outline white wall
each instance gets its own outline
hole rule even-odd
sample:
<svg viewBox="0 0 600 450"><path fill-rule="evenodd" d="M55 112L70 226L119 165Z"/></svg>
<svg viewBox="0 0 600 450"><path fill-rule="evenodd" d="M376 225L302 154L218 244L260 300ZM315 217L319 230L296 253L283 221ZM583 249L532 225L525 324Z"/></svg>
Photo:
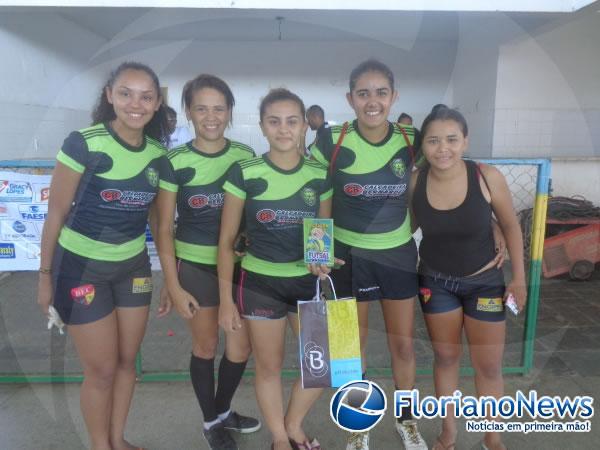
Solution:
<svg viewBox="0 0 600 450"><path fill-rule="evenodd" d="M570 197L576 195L580 195L592 202L597 206L600 206L600 158L596 157L589 158L552 158L552 194L555 196L561 196Z"/></svg>
<svg viewBox="0 0 600 450"><path fill-rule="evenodd" d="M159 74L162 85L169 88L169 101L180 113L180 123L185 121L178 104L184 82L201 72L218 74L230 84L236 97L234 124L228 135L254 146L258 152L264 151L264 141L258 127L258 107L260 100L271 87L284 86L299 94L307 105L318 103L325 109L327 119L339 122L352 118L352 112L345 99L349 73L356 64L373 56L390 65L396 76L400 96L390 115L393 120L403 111L413 114L416 123L420 123L432 104L447 100L456 47L456 42L435 41L427 42L419 41L397 47L366 39L349 42L300 42L296 41L242 42L157 41L134 39L112 44L53 14L14 14L0 23L0 57L7 62L1 75L4 82L0 95L0 103L6 119L0 123L0 129L6 137L1 159L36 158L53 157L68 131L89 125L90 112L109 71L124 60L136 60L147 63ZM68 39L57 33L59 29L68 34ZM314 135L310 132L306 140L311 141Z"/></svg>
<svg viewBox="0 0 600 450"><path fill-rule="evenodd" d="M181 90L185 81L199 73L204 72L217 74L229 83L236 97L233 129L227 133L232 137L246 142L260 152L264 151L264 140L258 127L258 107L261 99L271 88L283 86L300 95L307 107L316 103L325 109L326 119L339 122L352 119L353 113L346 101L345 94L348 90L348 76L353 67L364 59L375 57L391 66L397 79L396 84L399 91L399 100L393 107L391 118L395 119L403 110L412 114L418 123L433 104L442 101L447 90L453 61L452 54L453 44L441 42L421 43L410 51L404 51L377 43L364 41L350 43L328 42L317 44L310 42L194 42L177 56L161 75L161 82L169 87L170 102L179 112L181 121L183 112L179 108ZM440 55L435 58L426 57L433 54ZM211 55L210 59L196 56ZM306 140L311 141L313 135L309 134Z"/></svg>
<svg viewBox="0 0 600 450"><path fill-rule="evenodd" d="M109 70L125 59L140 60L154 67L169 90L171 104L178 106L181 88L186 80L201 72L217 73L232 85L237 101L231 137L247 142L259 151L264 151L264 142L257 125L259 101L269 87L285 86L299 93L308 105L318 103L324 107L328 119L339 122L352 118L352 112L345 100L349 72L359 62L369 57L376 57L389 64L396 75L400 97L392 112L393 119L403 110L413 115L418 126L433 104L441 102L458 106L470 122L472 155L480 157L539 156L596 156L600 154L600 59L596 50L600 39L600 14L591 13L551 31L533 37L526 34L505 15L456 15L455 29L446 34L457 39L398 42L393 46L371 39L318 42L297 41L245 42L152 41L136 38L112 43L55 14L47 13L8 13L0 15L0 78L0 131L4 137L0 159L53 157L68 131L88 125L92 106ZM597 160L576 167L571 164L556 163L554 168L555 188L563 195L581 194L593 200L599 195L598 164Z"/></svg>
<svg viewBox="0 0 600 450"><path fill-rule="evenodd" d="M600 42L600 14L592 12L585 15L579 19L536 37L524 36L520 39L502 46L499 57L496 96L496 114L494 126L494 156L589 156L600 155L600 60L598 49Z"/></svg>
<svg viewBox="0 0 600 450"><path fill-rule="evenodd" d="M53 14L7 14L0 15L0 80L0 134L4 137L0 159L26 158L37 157L43 154L55 154L59 144L70 129L80 127L89 122L89 112L95 99L69 91L71 81L81 73L90 51L101 44L104 40ZM84 81L88 87L98 83L93 76Z"/></svg>
<svg viewBox="0 0 600 450"><path fill-rule="evenodd" d="M482 14L477 16L462 14L459 17L459 30L457 46L457 51L452 79L452 90L453 96L449 105L458 108L464 115L469 125L469 136L470 144L469 155L476 157L490 157L492 152L493 119L495 104L495 91L499 43L504 33L504 26L511 21L503 15Z"/></svg>

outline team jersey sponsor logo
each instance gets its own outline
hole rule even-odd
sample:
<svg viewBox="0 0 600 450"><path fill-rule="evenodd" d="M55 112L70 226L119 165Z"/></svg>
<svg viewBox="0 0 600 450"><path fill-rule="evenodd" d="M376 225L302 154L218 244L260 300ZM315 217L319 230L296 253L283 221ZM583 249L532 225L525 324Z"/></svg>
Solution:
<svg viewBox="0 0 600 450"><path fill-rule="evenodd" d="M154 187L158 186L159 182L159 175L157 170L151 167L148 167L145 172L146 177L150 185Z"/></svg>
<svg viewBox="0 0 600 450"><path fill-rule="evenodd" d="M357 196L361 195L364 191L364 187L359 184L355 183L349 183L344 186L344 191L347 195L352 196Z"/></svg>
<svg viewBox="0 0 600 450"><path fill-rule="evenodd" d="M138 278L133 278L132 287L132 293L136 294L137 293L148 293L152 292L153 288L152 277L140 277Z"/></svg>
<svg viewBox="0 0 600 450"><path fill-rule="evenodd" d="M405 176L406 172L406 167L403 160L400 158L395 158L397 159L393 159L390 163L390 167L395 176L399 178L403 178Z"/></svg>
<svg viewBox="0 0 600 450"><path fill-rule="evenodd" d="M316 213L309 211L287 210L277 210L275 219L277 223L284 224L302 224L304 218L314 218Z"/></svg>
<svg viewBox="0 0 600 450"><path fill-rule="evenodd" d="M267 223L271 222L275 219L276 215L275 211L271 209L262 209L257 212L256 216L257 220L261 223Z"/></svg>
<svg viewBox="0 0 600 450"><path fill-rule="evenodd" d="M285 210L280 209L276 210L268 209L259 210L256 215L257 220L261 223L267 223L274 222L277 224L302 224L304 218L314 218L316 214L311 211Z"/></svg>
<svg viewBox="0 0 600 450"><path fill-rule="evenodd" d="M14 259L15 257L15 248L14 244L10 243L0 243L0 259Z"/></svg>
<svg viewBox="0 0 600 450"><path fill-rule="evenodd" d="M48 204L42 205L19 205L18 207L21 218L25 220L35 220L42 221L47 218Z"/></svg>
<svg viewBox="0 0 600 450"><path fill-rule="evenodd" d="M72 300L77 303L81 304L85 306L89 306L94 299L95 295L95 289L94 285L90 284L86 284L78 287L72 288L70 292Z"/></svg>
<svg viewBox="0 0 600 450"><path fill-rule="evenodd" d="M198 209L205 208L203 207L207 206L209 201L208 196L200 194L192 196L188 200L188 204L191 208Z"/></svg>
<svg viewBox="0 0 600 450"><path fill-rule="evenodd" d="M33 199L33 191L30 183L27 182L4 180L0 180L0 200L7 202L31 202Z"/></svg>
<svg viewBox="0 0 600 450"><path fill-rule="evenodd" d="M102 199L106 202L110 202L117 201L122 197L122 193L120 190L112 189L107 189L102 191L101 191L100 195Z"/></svg>
<svg viewBox="0 0 600 450"><path fill-rule="evenodd" d="M400 198L405 192L407 187L406 183L400 184L378 184L362 185L355 183L347 183L343 189L345 194L352 197L362 196L370 198Z"/></svg>
<svg viewBox="0 0 600 450"><path fill-rule="evenodd" d="M155 192L133 191L123 191L116 189L107 189L100 192L100 196L105 203L113 203L117 202L121 205L126 206L145 206L152 202L156 194Z"/></svg>
<svg viewBox="0 0 600 450"><path fill-rule="evenodd" d="M317 194L315 190L307 187L307 188L302 189L302 197L305 203L309 206L314 206L316 203L317 198Z"/></svg>
<svg viewBox="0 0 600 450"><path fill-rule="evenodd" d="M484 312L503 312L503 305L502 298L497 297L495 298L478 298L477 303L476 310Z"/></svg>
<svg viewBox="0 0 600 450"><path fill-rule="evenodd" d="M188 204L191 208L196 209L200 209L208 206L212 208L219 208L223 206L224 200L224 193L218 193L214 194L208 194L210 195L199 194L192 196L188 199Z"/></svg>

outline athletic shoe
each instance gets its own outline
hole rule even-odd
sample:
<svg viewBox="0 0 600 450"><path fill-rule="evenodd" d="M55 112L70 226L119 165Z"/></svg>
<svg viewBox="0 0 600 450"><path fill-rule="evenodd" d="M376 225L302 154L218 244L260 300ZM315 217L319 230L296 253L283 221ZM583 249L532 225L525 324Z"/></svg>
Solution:
<svg viewBox="0 0 600 450"><path fill-rule="evenodd" d="M217 423L208 429L203 431L204 437L208 443L210 450L238 450L237 444L226 429L225 429L221 423Z"/></svg>
<svg viewBox="0 0 600 450"><path fill-rule="evenodd" d="M234 411L232 411L227 417L227 418L221 421L221 423L225 429L241 433L243 434L250 433L257 431L261 428L261 424L259 420L251 417L241 415Z"/></svg>
<svg viewBox="0 0 600 450"><path fill-rule="evenodd" d="M428 446L420 434L417 427L417 422L414 420L406 420L401 422L396 420L396 429L400 436L405 449L406 450L428 450Z"/></svg>
<svg viewBox="0 0 600 450"><path fill-rule="evenodd" d="M351 433L348 439L347 444L346 450L369 450L369 432L363 432L361 433Z"/></svg>

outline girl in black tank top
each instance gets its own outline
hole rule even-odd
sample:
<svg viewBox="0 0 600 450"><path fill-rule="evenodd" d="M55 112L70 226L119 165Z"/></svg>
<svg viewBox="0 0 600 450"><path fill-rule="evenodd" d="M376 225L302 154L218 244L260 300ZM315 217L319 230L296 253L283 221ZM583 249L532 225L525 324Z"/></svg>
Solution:
<svg viewBox="0 0 600 450"><path fill-rule="evenodd" d="M483 194L480 187L480 174L478 166L472 161L464 161L467 173L467 191L463 202L453 209L439 209L432 206L427 198L427 181L429 173L429 168L425 168L418 176L412 199L412 209L416 219L420 225L423 235L423 239L420 246L420 253L421 263L425 263L429 269L454 276L465 276L474 274L492 261L495 257L494 242L491 225L492 211L490 204Z"/></svg>
<svg viewBox="0 0 600 450"><path fill-rule="evenodd" d="M514 296L520 311L525 307L526 294L523 258L523 245L520 227L513 209L511 195L503 175L495 167L462 160L468 145L466 120L458 111L443 107L433 111L425 120L422 127L422 151L429 165L412 175L410 189L413 226L420 226L423 234L420 246L420 301L434 352L434 376L437 396L452 396L457 388L461 355L463 325L467 336L478 396L503 396L502 361L505 337L504 302L510 293ZM494 241L491 228L493 212L506 239L512 265L512 280L505 289L501 270L495 267ZM442 431L431 449L438 450L454 448L457 432L455 416L450 413L443 420ZM499 433L490 432L485 434L482 448L505 449Z"/></svg>

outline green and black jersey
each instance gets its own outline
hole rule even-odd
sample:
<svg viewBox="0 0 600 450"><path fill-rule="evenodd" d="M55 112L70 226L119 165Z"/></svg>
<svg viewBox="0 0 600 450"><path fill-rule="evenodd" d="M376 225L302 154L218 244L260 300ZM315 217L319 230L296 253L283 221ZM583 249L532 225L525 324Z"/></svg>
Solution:
<svg viewBox="0 0 600 450"><path fill-rule="evenodd" d="M224 187L225 191L237 197L245 200L245 211L246 229L250 244L242 261L242 268L252 272L277 277L290 277L306 275L308 271L303 261L303 219L317 217L321 201L331 197L332 191L326 171L319 163L302 158L296 167L286 171L273 164L266 154L262 156L238 163L232 167Z"/></svg>
<svg viewBox="0 0 600 450"><path fill-rule="evenodd" d="M175 242L176 257L190 261L213 265L217 264L217 250L222 209L224 197L223 184L230 168L234 163L254 157L254 151L249 147L238 142L227 140L225 147L217 153L211 154L205 153L193 146L192 142L176 147L167 154L173 169L175 180L175 184L160 187L177 193L177 209L178 215Z"/></svg>
<svg viewBox="0 0 600 450"><path fill-rule="evenodd" d="M398 127L402 127L406 134L411 147L414 139L414 128L410 126L389 124L388 135L380 142L374 145L361 136L355 119L348 127L334 164L332 183L334 191L333 204L333 215L335 227L335 238L348 245L368 249L381 249L394 248L411 240L411 228L408 210L408 187L413 164L413 155L403 134ZM315 144L311 148L312 158L329 168L330 161L342 130L342 126L336 126L320 128Z"/></svg>
<svg viewBox="0 0 600 450"><path fill-rule="evenodd" d="M163 145L146 136L140 147L134 147L121 140L108 124L99 124L70 134L65 141L57 156L57 160L82 175L72 207L59 236L59 242L62 247L76 254L93 259L109 261L121 261L137 255L145 249L145 233L149 207L161 185L173 182L173 175Z"/></svg>

